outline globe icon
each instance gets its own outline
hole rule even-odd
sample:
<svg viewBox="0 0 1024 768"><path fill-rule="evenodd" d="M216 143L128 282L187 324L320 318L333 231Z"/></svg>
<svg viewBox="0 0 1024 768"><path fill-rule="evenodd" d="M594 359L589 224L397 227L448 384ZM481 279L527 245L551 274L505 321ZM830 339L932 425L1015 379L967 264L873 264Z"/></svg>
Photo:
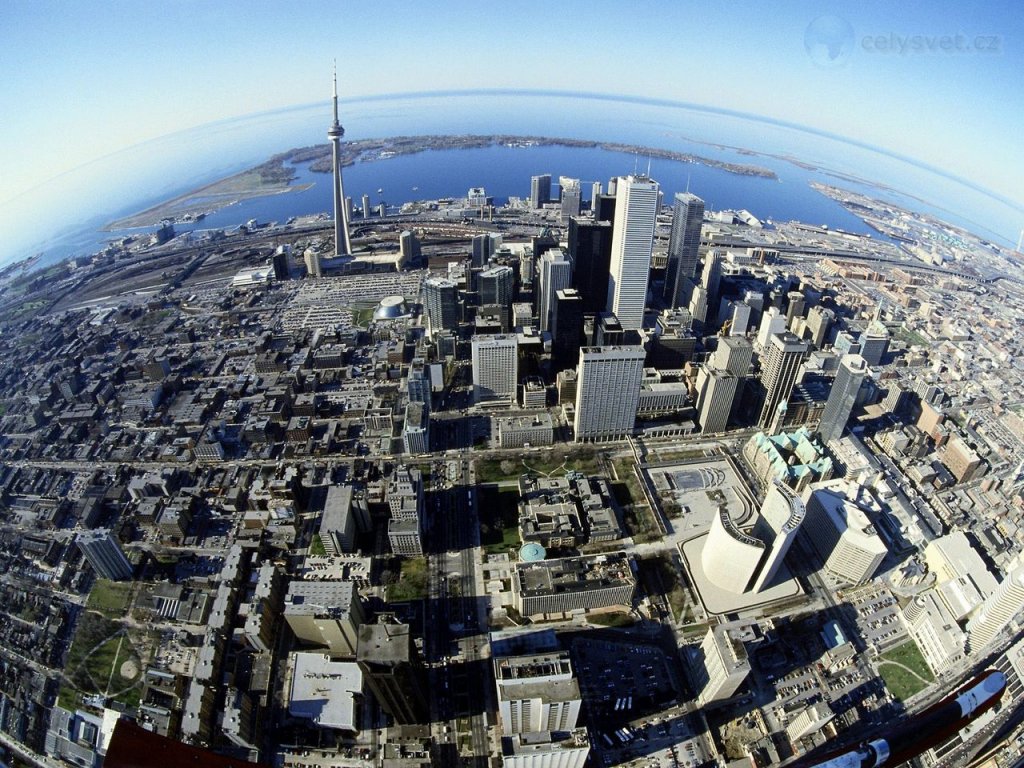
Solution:
<svg viewBox="0 0 1024 768"><path fill-rule="evenodd" d="M846 19L833 15L826 15L814 19L808 26L804 35L804 46L811 60L818 66L824 68L838 68L844 66L850 57L854 41L854 30Z"/></svg>

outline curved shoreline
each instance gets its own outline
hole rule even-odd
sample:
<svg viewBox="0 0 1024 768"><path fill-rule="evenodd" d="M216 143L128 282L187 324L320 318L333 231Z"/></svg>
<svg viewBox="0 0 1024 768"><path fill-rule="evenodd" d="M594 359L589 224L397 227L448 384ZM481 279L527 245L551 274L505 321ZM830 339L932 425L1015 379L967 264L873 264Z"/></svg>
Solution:
<svg viewBox="0 0 1024 768"><path fill-rule="evenodd" d="M191 221L243 200L305 189L309 185L291 186L296 174L289 165L309 164L309 171L330 174L332 159L330 143L292 149L274 155L262 164L205 185L109 223L102 230L109 231L154 226L165 220L176 222ZM548 146L593 149L647 156L654 159L700 164L730 173L773 180L778 178L774 171L758 166L732 163L683 152L616 142L602 142L589 140L496 134L492 135L454 135L400 136L381 139L367 139L341 143L341 164L350 167L358 162L372 162L434 150L478 149L498 146L526 148Z"/></svg>

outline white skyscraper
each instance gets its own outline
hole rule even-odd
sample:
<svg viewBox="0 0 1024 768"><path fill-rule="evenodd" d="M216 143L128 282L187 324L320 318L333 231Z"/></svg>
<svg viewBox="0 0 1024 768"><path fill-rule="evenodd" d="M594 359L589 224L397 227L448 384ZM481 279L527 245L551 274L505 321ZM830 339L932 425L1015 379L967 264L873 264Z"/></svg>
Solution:
<svg viewBox="0 0 1024 768"><path fill-rule="evenodd" d="M615 217L610 270L608 310L615 314L625 330L641 329L643 321L659 195L659 184L643 176L628 176L619 179L616 186Z"/></svg>
<svg viewBox="0 0 1024 768"><path fill-rule="evenodd" d="M703 664L694 670L696 686L699 690L698 699L703 706L716 701L730 698L744 681L751 669L748 657L742 641L732 636L727 628L719 625L710 629L700 647Z"/></svg>
<svg viewBox="0 0 1024 768"><path fill-rule="evenodd" d="M779 333L784 333L787 329L787 323L786 316L781 313L776 307L770 307L762 316L757 338L758 349L763 350L768 343L770 336Z"/></svg>
<svg viewBox="0 0 1024 768"><path fill-rule="evenodd" d="M771 584L783 562L785 556L805 518L806 512L804 502L788 486L776 480L769 488L762 503L759 515L752 531L752 535L765 542L767 553L751 586L752 590L756 592Z"/></svg>
<svg viewBox="0 0 1024 768"><path fill-rule="evenodd" d="M1020 616L1024 608L1024 566L1019 566L1007 575L992 594L984 602L978 612L968 623L969 641L972 652L983 648L1005 628L1021 620Z"/></svg>
<svg viewBox="0 0 1024 768"><path fill-rule="evenodd" d="M634 425L643 375L645 352L642 347L582 347L577 372L577 390L574 427L576 441L620 439L630 434Z"/></svg>
<svg viewBox="0 0 1024 768"><path fill-rule="evenodd" d="M807 508L807 534L824 561L826 570L853 584L864 583L871 579L887 553L887 549L864 510L857 502L858 486L840 480L816 487L813 491L805 492Z"/></svg>
<svg viewBox="0 0 1024 768"><path fill-rule="evenodd" d="M518 348L516 335L483 335L474 337L471 344L474 396L474 402L493 400L507 400L510 404L515 402L518 378L517 373Z"/></svg>
<svg viewBox="0 0 1024 768"><path fill-rule="evenodd" d="M505 734L570 731L575 728L581 707L580 689L568 652L561 651L522 656L495 658L493 662L499 713Z"/></svg>
<svg viewBox="0 0 1024 768"><path fill-rule="evenodd" d="M707 365L703 365L699 368L697 379L698 401L698 420L703 434L721 432L726 428L739 382L736 376L727 370L717 370Z"/></svg>
<svg viewBox="0 0 1024 768"><path fill-rule="evenodd" d="M550 249L544 253L540 260L539 296L538 305L538 317L541 331L547 331L551 329L552 312L557 291L569 288L572 283L572 264L561 249Z"/></svg>

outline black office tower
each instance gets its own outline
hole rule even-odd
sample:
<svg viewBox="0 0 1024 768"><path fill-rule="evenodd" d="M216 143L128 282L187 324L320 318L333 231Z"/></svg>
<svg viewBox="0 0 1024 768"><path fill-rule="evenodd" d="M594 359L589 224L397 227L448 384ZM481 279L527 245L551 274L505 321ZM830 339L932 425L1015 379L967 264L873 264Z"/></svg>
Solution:
<svg viewBox="0 0 1024 768"><path fill-rule="evenodd" d="M594 220L601 221L614 222L616 196L613 194L601 194L593 204Z"/></svg>
<svg viewBox="0 0 1024 768"><path fill-rule="evenodd" d="M568 246L570 259L573 263L573 286L579 293L583 302L583 313L596 313L604 311L607 305L610 271L612 236L612 227L611 222L583 220L575 218L570 218L568 232Z"/></svg>
<svg viewBox="0 0 1024 768"><path fill-rule="evenodd" d="M395 722L402 725L429 722L429 712L426 675L407 625L382 621L377 624L365 624L359 627L357 654L357 662L363 674L366 685L383 709L394 718Z"/></svg>
<svg viewBox="0 0 1024 768"><path fill-rule="evenodd" d="M553 373L569 368L575 368L578 363L580 346L583 346L584 319L583 300L579 292L573 289L565 289L556 291L553 311L552 332L552 353Z"/></svg>

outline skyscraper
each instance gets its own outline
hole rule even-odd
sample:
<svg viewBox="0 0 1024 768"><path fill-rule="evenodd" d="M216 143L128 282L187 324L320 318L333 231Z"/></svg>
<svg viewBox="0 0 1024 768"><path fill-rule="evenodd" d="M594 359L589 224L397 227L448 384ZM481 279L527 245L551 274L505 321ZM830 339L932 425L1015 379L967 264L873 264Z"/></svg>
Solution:
<svg viewBox="0 0 1024 768"><path fill-rule="evenodd" d="M610 223L614 221L615 207L615 196L610 183L607 194L599 194L594 205L594 217L595 221L606 221Z"/></svg>
<svg viewBox="0 0 1024 768"><path fill-rule="evenodd" d="M688 295L697 267L704 208L704 201L695 195L687 192L674 194L673 219L669 245L664 296L673 308L686 304L689 299Z"/></svg>
<svg viewBox="0 0 1024 768"><path fill-rule="evenodd" d="M572 277L572 264L561 249L553 249L545 252L540 261L540 268L538 298L538 318L541 331L551 331L551 317L556 291L571 287Z"/></svg>
<svg viewBox="0 0 1024 768"><path fill-rule="evenodd" d="M567 221L570 217L579 215L581 208L581 187L580 180L566 177L559 177L560 197L560 217L563 222Z"/></svg>
<svg viewBox="0 0 1024 768"><path fill-rule="evenodd" d="M794 318L803 316L805 304L805 297L801 291L792 291L787 294L788 304L786 316L788 324L791 328Z"/></svg>
<svg viewBox="0 0 1024 768"><path fill-rule="evenodd" d="M854 406L860 388L867 372L866 362L861 355L851 354L842 358L831 388L818 429L821 442L826 443L841 436Z"/></svg>
<svg viewBox="0 0 1024 768"><path fill-rule="evenodd" d="M706 705L715 701L729 699L737 690L751 670L750 662L742 640L731 636L728 627L717 625L709 630L700 646L703 663L694 670L695 686L699 691L698 698L701 705Z"/></svg>
<svg viewBox="0 0 1024 768"><path fill-rule="evenodd" d="M1019 623L1024 606L1024 566L1019 566L1006 575L994 592L986 598L980 609L968 622L969 641L972 651L978 651L985 647L1006 627Z"/></svg>
<svg viewBox="0 0 1024 768"><path fill-rule="evenodd" d="M552 311L552 360L555 372L576 366L578 359L578 351L582 343L584 328L583 299L575 289L557 290Z"/></svg>
<svg viewBox="0 0 1024 768"><path fill-rule="evenodd" d="M616 347L585 347L581 349L577 371L577 390L574 427L576 441L621 439L631 434L635 422L646 351L641 347Z"/></svg>
<svg viewBox="0 0 1024 768"><path fill-rule="evenodd" d="M721 264L723 257L722 252L713 248L706 253L701 279L701 285L706 292L707 307L711 308L712 321L715 309L718 305L721 276Z"/></svg>
<svg viewBox="0 0 1024 768"><path fill-rule="evenodd" d="M511 404L515 402L518 379L518 351L517 338L513 335L485 335L473 337L471 344L472 370L474 393L474 402L506 400Z"/></svg>
<svg viewBox="0 0 1024 768"><path fill-rule="evenodd" d="M328 131L328 137L332 145L333 177L333 193L335 236L335 255L346 255L352 252L348 228L348 219L343 186L340 151L340 141L345 132L339 122L338 111L337 76L335 68L333 80L333 122Z"/></svg>
<svg viewBox="0 0 1024 768"><path fill-rule="evenodd" d="M110 580L126 580L132 578L133 568L117 541L108 529L95 529L95 530L79 534L75 542L98 576Z"/></svg>
<svg viewBox="0 0 1024 768"><path fill-rule="evenodd" d="M564 732L574 729L581 709L580 686L574 674L568 652L559 651L523 656L497 657L493 662L499 712L505 734L537 732Z"/></svg>
<svg viewBox="0 0 1024 768"><path fill-rule="evenodd" d="M551 174L544 174L542 175L536 175L531 177L531 192L530 199L532 208L537 210L550 201L551 187Z"/></svg>
<svg viewBox="0 0 1024 768"><path fill-rule="evenodd" d="M483 271L479 277L480 304L484 306L489 305L497 305L511 309L514 292L514 272L512 268L506 265L499 265Z"/></svg>
<svg viewBox="0 0 1024 768"><path fill-rule="evenodd" d="M770 307L762 316L757 338L758 347L763 350L767 344L770 336L777 333L784 333L787 329L787 322L785 316L780 313L778 309L774 307Z"/></svg>
<svg viewBox="0 0 1024 768"><path fill-rule="evenodd" d="M409 402L422 403L429 412L432 397L431 384L425 360L421 357L414 357L411 362L406 382L406 386Z"/></svg>
<svg viewBox="0 0 1024 768"><path fill-rule="evenodd" d="M756 592L771 585L806 516L806 509L803 501L792 489L776 479L767 491L757 519L752 530L752 535L766 544L766 555L750 588Z"/></svg>
<svg viewBox="0 0 1024 768"><path fill-rule="evenodd" d="M440 277L430 277L423 282L424 308L430 328L432 334L442 330L452 330L458 327L459 321L458 289L456 283L448 278Z"/></svg>
<svg viewBox="0 0 1024 768"><path fill-rule="evenodd" d="M659 185L645 176L629 176L618 179L617 186L615 217L611 258L608 309L617 316L624 329L635 330L642 329L658 203Z"/></svg>
<svg viewBox="0 0 1024 768"><path fill-rule="evenodd" d="M830 309L819 305L812 308L808 314L807 323L807 328L810 333L810 339L815 348L820 349L823 347L835 318L835 313Z"/></svg>
<svg viewBox="0 0 1024 768"><path fill-rule="evenodd" d="M304 254L304 260L306 267L308 277L314 277L318 278L322 276L322 266L319 253L311 249L307 249Z"/></svg>
<svg viewBox="0 0 1024 768"><path fill-rule="evenodd" d="M880 366L888 348L890 335L888 330L882 322L876 319L870 323L860 337L861 349L861 355L869 366Z"/></svg>
<svg viewBox="0 0 1024 768"><path fill-rule="evenodd" d="M429 719L427 680L419 654L407 624L387 623L382 620L377 624L364 624L359 629L357 655L357 662L364 675L365 682L382 708L400 724L426 723Z"/></svg>
<svg viewBox="0 0 1024 768"><path fill-rule="evenodd" d="M738 384L738 378L728 370L720 370L704 365L699 368L697 379L698 401L698 419L703 435L724 431L727 426Z"/></svg>
<svg viewBox="0 0 1024 768"><path fill-rule="evenodd" d="M490 250L491 242L487 233L473 236L471 241L472 247L471 266L478 269L483 267L487 262L490 255Z"/></svg>
<svg viewBox="0 0 1024 768"><path fill-rule="evenodd" d="M722 370L727 370L738 377L747 376L753 356L753 348L751 342L747 339L742 337L726 336L718 338L718 346L712 357L712 367Z"/></svg>
<svg viewBox="0 0 1024 768"><path fill-rule="evenodd" d="M406 230L400 233L399 242L402 265L407 265L411 262L419 259L421 254L419 241L415 234L412 230Z"/></svg>
<svg viewBox="0 0 1024 768"><path fill-rule="evenodd" d="M567 246L573 266L573 286L580 294L583 304L583 311L587 313L597 313L605 310L607 304L613 228L609 221L597 221L591 222L572 217L569 222Z"/></svg>
<svg viewBox="0 0 1024 768"><path fill-rule="evenodd" d="M764 389L765 399L757 425L765 429L773 422L778 408L786 404L796 381L802 361L807 350L807 345L790 333L772 335L761 359L761 383Z"/></svg>
<svg viewBox="0 0 1024 768"><path fill-rule="evenodd" d="M281 281L289 279L290 275L289 264L289 259L291 252L291 245L282 245L277 248L273 257L273 265L275 280Z"/></svg>

